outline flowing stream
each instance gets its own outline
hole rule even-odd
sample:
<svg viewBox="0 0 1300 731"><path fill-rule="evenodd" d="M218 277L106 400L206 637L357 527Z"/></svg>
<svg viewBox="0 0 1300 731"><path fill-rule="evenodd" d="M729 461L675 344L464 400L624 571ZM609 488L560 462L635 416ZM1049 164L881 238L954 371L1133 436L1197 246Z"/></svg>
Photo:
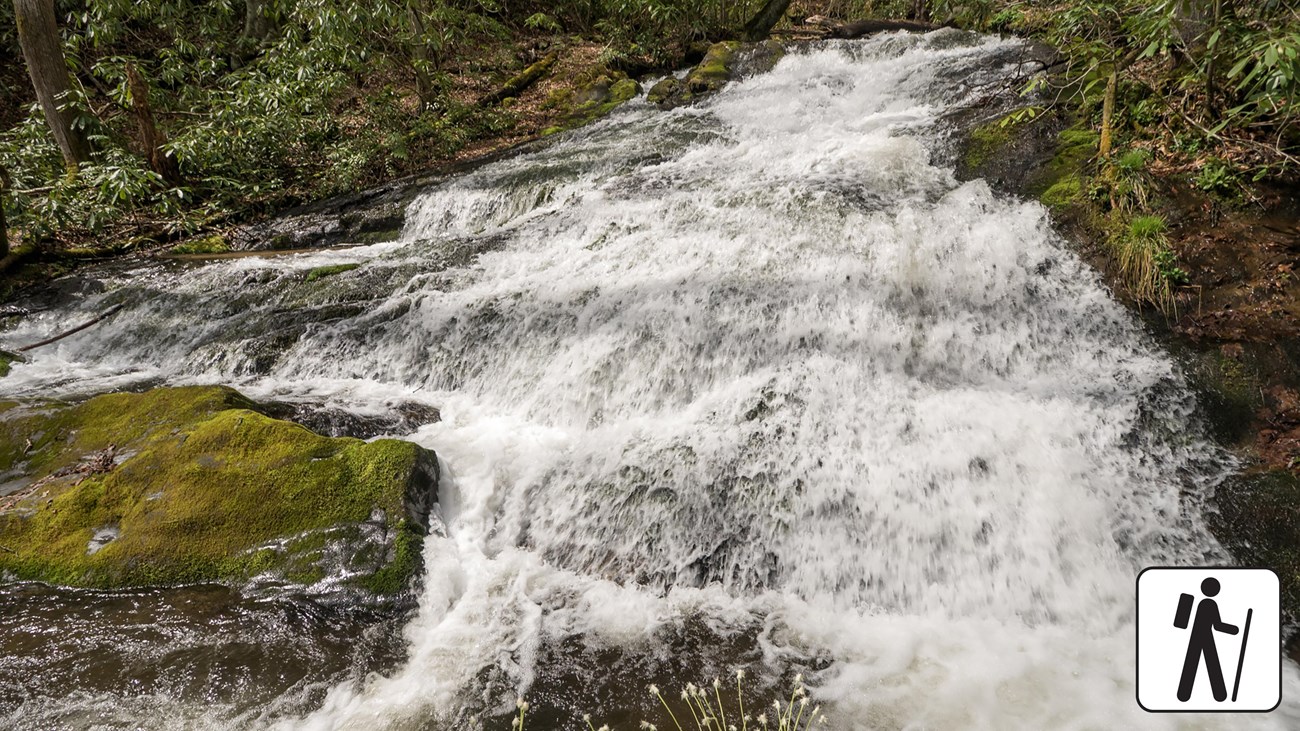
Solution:
<svg viewBox="0 0 1300 731"><path fill-rule="evenodd" d="M1265 716L1147 715L1133 700L1134 579L1142 566L1229 560L1199 520L1204 498L1235 466L1204 437L1178 369L1053 230L1047 210L953 178L949 115L1014 73L1020 42L943 31L811 46L697 106L660 113L641 100L548 146L440 183L414 201L400 240L347 250L192 264L154 262L95 272L71 286L59 308L25 319L0 338L8 346L37 340L121 303L115 318L47 348L0 383L7 396L79 395L156 383L227 382L258 398L316 401L370 415L411 400L440 407L444 419L406 436L437 451L446 469L439 499L449 534L427 540L420 606L388 640L336 650L354 619L314 616L286 629L285 604L227 602L185 620L190 595L153 609L193 645L268 642L266 651L186 663L157 649L171 641L93 624L117 602L148 609L157 598L58 594L42 602L77 605L74 620L5 594L22 653L52 652L43 624L110 640L138 670L80 689L75 651L56 674L41 663L0 660L0 673L23 673L28 691L0 697L0 719L15 727L374 729L507 728L517 694L533 700L535 729L578 728L580 713L624 724L655 713L647 682L670 691L744 668L758 693L782 692L800 671L835 729L1283 729L1300 724L1295 704ZM140 670L162 664L189 682L138 682ZM342 262L359 268L308 283L307 269ZM359 659L386 642L401 646L386 663ZM1287 665L1285 694L1300 692L1294 666Z"/></svg>

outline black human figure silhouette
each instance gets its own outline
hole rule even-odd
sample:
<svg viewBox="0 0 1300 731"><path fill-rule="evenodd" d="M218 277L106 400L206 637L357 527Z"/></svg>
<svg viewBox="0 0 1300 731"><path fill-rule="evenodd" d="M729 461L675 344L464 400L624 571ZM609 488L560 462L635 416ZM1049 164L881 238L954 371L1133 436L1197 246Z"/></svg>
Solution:
<svg viewBox="0 0 1300 731"><path fill-rule="evenodd" d="M1238 627L1221 621L1217 604L1212 598L1220 592L1220 583L1210 576L1201 583L1201 592L1208 598L1201 600L1196 611L1177 695L1180 701L1185 702L1190 699L1201 657L1204 657L1213 696L1216 701L1225 701L1227 693L1213 633L1215 630L1232 635L1238 634Z"/></svg>

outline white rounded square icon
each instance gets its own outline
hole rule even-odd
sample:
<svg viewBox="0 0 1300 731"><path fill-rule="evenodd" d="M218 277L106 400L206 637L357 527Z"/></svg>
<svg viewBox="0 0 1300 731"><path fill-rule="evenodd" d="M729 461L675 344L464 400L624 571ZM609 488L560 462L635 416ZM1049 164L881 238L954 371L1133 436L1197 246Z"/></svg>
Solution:
<svg viewBox="0 0 1300 731"><path fill-rule="evenodd" d="M1271 569L1243 568L1200 568L1173 567L1144 569L1137 580L1137 701L1143 709L1153 712L1268 712L1280 704L1282 679L1280 589L1278 577Z"/></svg>

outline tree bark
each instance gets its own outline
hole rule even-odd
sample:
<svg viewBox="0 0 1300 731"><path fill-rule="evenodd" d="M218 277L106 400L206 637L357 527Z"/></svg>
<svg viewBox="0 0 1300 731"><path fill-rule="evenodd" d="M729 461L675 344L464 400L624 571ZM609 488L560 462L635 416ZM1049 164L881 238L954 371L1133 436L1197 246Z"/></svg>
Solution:
<svg viewBox="0 0 1300 731"><path fill-rule="evenodd" d="M150 90L133 63L126 63L126 72L131 101L147 159L152 170L162 177L165 182L174 187L181 184L181 178L177 160L163 149L166 142L165 134L157 129L148 100Z"/></svg>
<svg viewBox="0 0 1300 731"><path fill-rule="evenodd" d="M35 93L41 105L48 124L69 168L74 169L81 163L90 160L91 149L85 130L74 128L75 112L65 105L72 87L56 20L53 0L14 0L15 16L19 40Z"/></svg>
<svg viewBox="0 0 1300 731"><path fill-rule="evenodd" d="M266 0L245 0L245 20L240 39L247 39L255 46L263 41L270 32L270 20L266 14Z"/></svg>
<svg viewBox="0 0 1300 731"><path fill-rule="evenodd" d="M768 0L758 12L744 27L742 34L743 39L750 42L757 42L767 38L772 28L782 19L792 0Z"/></svg>
<svg viewBox="0 0 1300 731"><path fill-rule="evenodd" d="M416 79L417 95L426 107L434 105L437 100L437 91L430 75L430 69L435 67L434 60L431 55L426 40L426 29L422 17L424 10L420 3L410 3L407 8L409 21L413 38L410 44L411 63Z"/></svg>
<svg viewBox="0 0 1300 731"><path fill-rule="evenodd" d="M7 232L7 224L5 216L4 205L7 198L7 192L9 185L9 177L7 171L2 167L0 167L0 258L6 257L10 252L10 245Z"/></svg>
<svg viewBox="0 0 1300 731"><path fill-rule="evenodd" d="M1108 79L1103 104L1099 149L1100 157L1104 159L1109 158L1112 150L1113 124L1113 116L1117 89L1118 69L1113 67Z"/></svg>

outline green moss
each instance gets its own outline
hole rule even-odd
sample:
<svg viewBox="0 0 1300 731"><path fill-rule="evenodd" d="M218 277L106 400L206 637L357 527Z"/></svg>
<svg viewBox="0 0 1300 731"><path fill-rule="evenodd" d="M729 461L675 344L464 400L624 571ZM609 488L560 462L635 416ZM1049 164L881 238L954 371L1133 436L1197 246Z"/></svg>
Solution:
<svg viewBox="0 0 1300 731"><path fill-rule="evenodd" d="M345 264L332 265L317 267L309 270L306 276L306 281L311 282L336 275L342 273L354 270L360 267L360 263L349 263Z"/></svg>
<svg viewBox="0 0 1300 731"><path fill-rule="evenodd" d="M1085 181L1081 175L1071 175L1060 179L1044 191L1040 196L1040 200L1046 205L1052 208L1064 207L1084 200L1085 192Z"/></svg>
<svg viewBox="0 0 1300 731"><path fill-rule="evenodd" d="M669 77L661 80L651 87L647 95L647 101L656 105L661 104L669 100L678 89L680 83L675 77Z"/></svg>
<svg viewBox="0 0 1300 731"><path fill-rule="evenodd" d="M1059 133L1057 150L1042 172L1031 185L1031 189L1037 192L1041 201L1051 208L1060 208L1087 202L1088 168L1095 154L1099 138L1092 130L1074 126Z"/></svg>
<svg viewBox="0 0 1300 731"><path fill-rule="evenodd" d="M969 169L974 170L979 168L1005 150L1011 142L1011 136L1010 129L1002 125L1000 120L987 123L976 128L970 133L963 159L964 165Z"/></svg>
<svg viewBox="0 0 1300 731"><path fill-rule="evenodd" d="M154 390L144 394L105 394L76 406L60 408L55 404L40 408L27 407L11 409L0 418L0 472L12 471L19 461L26 463L26 472L35 479L76 464L84 457L112 445L125 449L155 434L177 429L222 410L233 408L255 409L256 405L232 389L221 387L184 387Z"/></svg>
<svg viewBox="0 0 1300 731"><path fill-rule="evenodd" d="M406 521L399 521L393 548L393 556L380 570L362 579L361 585L375 594L384 595L393 595L403 590L410 577L420 567L421 557L422 537L418 529Z"/></svg>
<svg viewBox="0 0 1300 731"><path fill-rule="evenodd" d="M11 366L15 359L13 357L10 353L4 351L0 351L0 377L1 379L9 374Z"/></svg>
<svg viewBox="0 0 1300 731"><path fill-rule="evenodd" d="M540 134L546 136L587 124L608 114L618 107L640 94L641 88L637 82L624 76L616 80L607 75L599 77L589 85L568 97L570 101L574 99L586 99L567 113L559 124L545 128Z"/></svg>
<svg viewBox="0 0 1300 731"><path fill-rule="evenodd" d="M1094 130L1076 127L1062 131L1058 136L1059 146L1056 154L1050 164L1051 169L1062 174L1076 173L1085 170L1090 161L1095 157L1099 143L1099 137Z"/></svg>
<svg viewBox="0 0 1300 731"><path fill-rule="evenodd" d="M256 550L270 540L368 520L378 507L402 531L410 531L402 517L407 493L421 468L422 450L415 444L393 440L363 441L322 437L300 426L266 417L232 389L195 387L101 396L79 406L37 412L11 409L3 414L2 455L6 468L20 459L24 440L35 436L41 445L26 457L34 478L47 475L113 443L129 457L109 472L75 482L76 476L50 480L19 503L16 510L0 515L0 535L11 552L0 552L0 573L21 579L104 588L189 582L241 580L274 568L311 547L302 545L289 552ZM400 549L380 585L391 586L409 577L414 565ZM91 556L86 548L96 529L114 526L120 535ZM291 575L302 579L314 571L309 563Z"/></svg>
<svg viewBox="0 0 1300 731"><path fill-rule="evenodd" d="M230 248L224 237L219 234L215 234L204 237L190 240L172 248L169 253L187 255L216 254L229 252Z"/></svg>
<svg viewBox="0 0 1300 731"><path fill-rule="evenodd" d="M730 80L734 58L741 45L739 41L724 41L712 45L701 62L690 73L686 79L686 85L694 93L717 91Z"/></svg>

